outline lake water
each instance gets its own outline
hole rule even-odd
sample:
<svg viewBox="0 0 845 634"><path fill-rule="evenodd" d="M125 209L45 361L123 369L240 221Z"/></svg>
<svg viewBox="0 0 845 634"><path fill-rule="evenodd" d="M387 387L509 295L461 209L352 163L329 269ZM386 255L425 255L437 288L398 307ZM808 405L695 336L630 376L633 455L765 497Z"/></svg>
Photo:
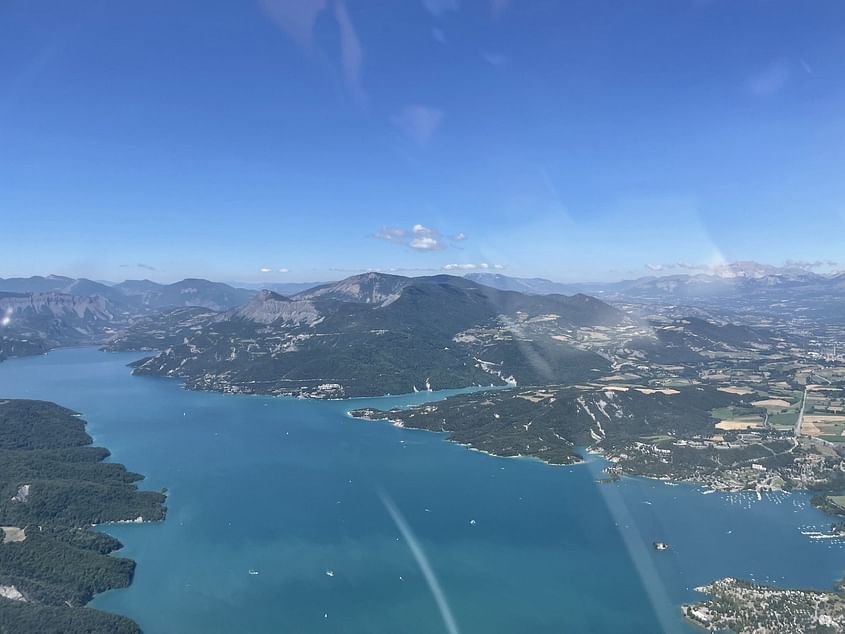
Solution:
<svg viewBox="0 0 845 634"><path fill-rule="evenodd" d="M190 392L172 380L131 376L125 365L140 355L103 353L92 349L69 349L0 364L0 397L49 399L82 412L96 443L110 448L116 461L147 475L144 488L169 488L168 518L160 524L111 526L107 530L126 545L121 553L138 561L136 579L129 589L108 592L94 599L93 606L131 616L149 634L229 632L248 633L553 633L694 632L679 616L679 604L700 597L690 589L723 576L750 577L779 584L830 588L843 574L845 551L841 541L809 539L800 530L829 527L832 519L811 508L804 494L768 496L760 502L750 495L702 495L699 489L638 479L599 485L601 461L569 467L551 467L532 460L495 458L449 443L440 435L350 419L345 412L355 406L398 406L441 398L446 393L328 402ZM651 543L667 541L672 549L657 553ZM387 506L397 509L404 533ZM433 590L425 564L436 579Z"/></svg>

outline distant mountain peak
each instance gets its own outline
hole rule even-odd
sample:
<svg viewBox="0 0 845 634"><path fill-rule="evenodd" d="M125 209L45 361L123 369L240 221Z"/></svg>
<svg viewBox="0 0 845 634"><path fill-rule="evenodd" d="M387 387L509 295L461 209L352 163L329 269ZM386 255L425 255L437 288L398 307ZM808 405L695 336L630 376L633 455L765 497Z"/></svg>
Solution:
<svg viewBox="0 0 845 634"><path fill-rule="evenodd" d="M266 302L267 301L292 301L287 297L274 291L268 289L264 289L259 292L254 301Z"/></svg>
<svg viewBox="0 0 845 634"><path fill-rule="evenodd" d="M359 303L384 305L396 300L403 289L412 283L412 278L376 272L368 272L362 274L351 276L342 280L313 288L296 295L296 299L317 299L317 298Z"/></svg>
<svg viewBox="0 0 845 634"><path fill-rule="evenodd" d="M189 278L170 284L162 284L147 280L128 280L114 286L130 298L138 298L144 306L155 309L168 308L180 306L198 306L216 310L227 310L245 304L255 295L255 291L233 287L224 283L197 278Z"/></svg>

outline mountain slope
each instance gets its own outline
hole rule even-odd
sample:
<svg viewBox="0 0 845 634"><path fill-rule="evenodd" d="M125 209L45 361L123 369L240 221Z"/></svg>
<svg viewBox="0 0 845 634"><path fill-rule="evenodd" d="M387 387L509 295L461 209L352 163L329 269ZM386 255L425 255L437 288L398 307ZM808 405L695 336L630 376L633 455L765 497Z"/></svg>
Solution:
<svg viewBox="0 0 845 634"><path fill-rule="evenodd" d="M494 289L463 278L444 276L403 278L370 274L327 286L311 299L302 294L289 298L265 290L245 306L227 312L184 315L173 313L139 322L111 343L113 349L160 348L161 353L138 364L136 373L181 377L190 388L235 392L308 395L322 397L363 396L485 384L547 385L592 382L612 377L642 382L678 373L693 376L711 351L742 360L783 345L764 331L691 317L666 321L640 321L590 296L532 295Z"/></svg>
<svg viewBox="0 0 845 634"><path fill-rule="evenodd" d="M410 278L371 272L350 277L343 280L322 285L300 292L295 296L299 299L329 299L339 301L372 304L382 304L397 299L398 295L408 284Z"/></svg>
<svg viewBox="0 0 845 634"><path fill-rule="evenodd" d="M517 381L581 380L609 370L608 361L597 353L545 335L536 337L528 320L536 318L564 333L583 328L622 326L630 321L622 312L587 296L535 296L493 289L459 277L441 276L410 278L369 273L288 298L268 291L261 292L248 305L195 322L183 340L159 332L157 340L146 338L136 328L112 344L117 348L174 342L157 356L141 363L135 372L182 377L189 387L239 392L308 394L318 396L356 396L406 392L427 387L442 388ZM463 336L467 331L496 332L503 328L509 332L484 341L482 336ZM153 323L145 323L148 332L156 329ZM509 323L524 322L514 330Z"/></svg>

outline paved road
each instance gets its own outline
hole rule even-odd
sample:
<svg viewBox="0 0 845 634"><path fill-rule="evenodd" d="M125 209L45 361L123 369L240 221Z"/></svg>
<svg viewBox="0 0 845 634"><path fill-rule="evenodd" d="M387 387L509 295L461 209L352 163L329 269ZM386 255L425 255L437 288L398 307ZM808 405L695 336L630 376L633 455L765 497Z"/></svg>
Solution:
<svg viewBox="0 0 845 634"><path fill-rule="evenodd" d="M794 435L797 439L801 434L801 430L803 423L804 413L806 404L808 391L805 386L804 396L803 397L801 409L798 416L794 429Z"/></svg>

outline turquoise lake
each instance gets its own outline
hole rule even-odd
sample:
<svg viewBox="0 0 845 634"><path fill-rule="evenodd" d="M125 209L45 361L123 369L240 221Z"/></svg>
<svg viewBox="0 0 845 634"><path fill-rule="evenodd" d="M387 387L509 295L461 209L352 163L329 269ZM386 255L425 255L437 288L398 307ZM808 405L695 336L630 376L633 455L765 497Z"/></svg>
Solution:
<svg viewBox="0 0 845 634"><path fill-rule="evenodd" d="M98 596L92 606L133 617L147 634L240 633L547 633L694 632L680 617L679 604L702 597L691 588L725 576L747 577L778 584L828 589L845 574L845 547L840 540L812 540L800 531L828 528L833 519L809 507L807 495L702 495L700 488L629 478L614 484L597 484L602 461L569 467L551 467L532 460L494 458L445 441L445 436L350 419L345 411L362 405L399 406L441 398L449 392L330 402L186 392L177 381L131 376L126 364L141 355L104 353L93 349L66 349L43 356L0 363L0 397L48 399L82 412L96 443L111 448L113 460L147 476L141 487L169 490L167 520L156 524L105 527L126 545L121 553L139 562L133 586ZM386 507L385 499L393 500L435 576L455 623L448 625L407 539ZM657 553L651 543L667 541L672 549Z"/></svg>

